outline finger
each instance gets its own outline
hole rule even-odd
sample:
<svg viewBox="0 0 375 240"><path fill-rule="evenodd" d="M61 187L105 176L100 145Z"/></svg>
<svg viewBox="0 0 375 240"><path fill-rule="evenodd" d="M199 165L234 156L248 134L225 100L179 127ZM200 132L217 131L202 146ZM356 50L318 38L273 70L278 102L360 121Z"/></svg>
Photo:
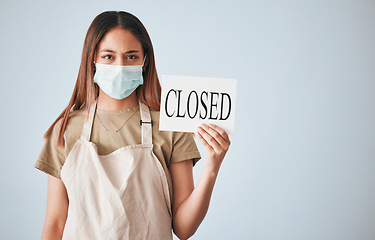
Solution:
<svg viewBox="0 0 375 240"><path fill-rule="evenodd" d="M228 142L229 142L229 137L225 130L224 130L216 125L213 124L209 124L210 127L220 134L223 139Z"/></svg>
<svg viewBox="0 0 375 240"><path fill-rule="evenodd" d="M213 128L212 127L205 124L202 124L202 128L216 140L216 142L218 142L221 146L225 146L228 145L226 141L221 135L219 132L218 132Z"/></svg>
<svg viewBox="0 0 375 240"><path fill-rule="evenodd" d="M204 147L211 149L212 149L212 148L202 136L198 131L199 131L197 128L197 132L195 132L196 137L197 137Z"/></svg>
<svg viewBox="0 0 375 240"><path fill-rule="evenodd" d="M198 131L200 134L205 140L217 153L220 152L221 148L220 144L217 142L215 138L208 133L205 129L200 126L199 128L198 126Z"/></svg>

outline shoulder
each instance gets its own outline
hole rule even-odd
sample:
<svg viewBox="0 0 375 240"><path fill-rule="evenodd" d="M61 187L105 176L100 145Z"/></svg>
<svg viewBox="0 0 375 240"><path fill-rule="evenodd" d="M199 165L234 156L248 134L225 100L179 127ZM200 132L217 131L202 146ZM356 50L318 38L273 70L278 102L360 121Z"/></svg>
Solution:
<svg viewBox="0 0 375 240"><path fill-rule="evenodd" d="M160 111L151 110L150 108L150 112L151 118L155 127L156 125L159 129L160 115Z"/></svg>
<svg viewBox="0 0 375 240"><path fill-rule="evenodd" d="M87 110L85 109L79 109L71 112L68 118L67 127L71 128L78 124L82 124L83 125L85 119L87 114Z"/></svg>
<svg viewBox="0 0 375 240"><path fill-rule="evenodd" d="M87 110L85 109L79 109L71 112L68 118L68 119L64 135L67 140L70 139L77 139L80 137L85 119L87 114Z"/></svg>
<svg viewBox="0 0 375 240"><path fill-rule="evenodd" d="M172 145L173 136L173 132L165 131L161 131L159 130L160 116L160 112L158 111L150 110L150 113L152 121L153 127L152 125L153 133L154 137L158 138L162 138L164 143L169 143Z"/></svg>
<svg viewBox="0 0 375 240"><path fill-rule="evenodd" d="M64 145L73 141L79 138L81 134L83 125L87 111L82 109L83 110L79 109L80 110L75 110L70 113L68 119L64 132L63 136L64 140ZM59 134L61 125L63 118L60 118L56 123L51 133L46 139L46 141L48 141L52 143L57 144Z"/></svg>
<svg viewBox="0 0 375 240"><path fill-rule="evenodd" d="M67 124L64 131L64 140L75 138L78 134L78 138L80 136L84 121L87 111L83 109L78 109L80 110L75 110L71 112L68 118ZM57 140L62 122L64 118L60 118L55 125L51 134L48 138L49 139L58 141Z"/></svg>

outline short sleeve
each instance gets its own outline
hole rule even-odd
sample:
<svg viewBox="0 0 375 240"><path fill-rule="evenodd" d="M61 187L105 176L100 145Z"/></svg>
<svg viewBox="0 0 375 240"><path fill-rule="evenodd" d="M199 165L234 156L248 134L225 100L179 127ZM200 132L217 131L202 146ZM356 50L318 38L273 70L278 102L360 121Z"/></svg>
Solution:
<svg viewBox="0 0 375 240"><path fill-rule="evenodd" d="M34 167L44 172L57 178L61 179L60 174L61 169L65 161L65 157L64 153L65 151L64 147L57 147L57 143L58 133L59 127L58 129L59 124L56 124L54 129L50 136L46 139Z"/></svg>
<svg viewBox="0 0 375 240"><path fill-rule="evenodd" d="M193 133L178 132L174 132L173 135L173 144L171 157L170 162L171 164L190 159L193 159L193 165L195 165L197 161L198 161L202 158L201 157L193 137Z"/></svg>

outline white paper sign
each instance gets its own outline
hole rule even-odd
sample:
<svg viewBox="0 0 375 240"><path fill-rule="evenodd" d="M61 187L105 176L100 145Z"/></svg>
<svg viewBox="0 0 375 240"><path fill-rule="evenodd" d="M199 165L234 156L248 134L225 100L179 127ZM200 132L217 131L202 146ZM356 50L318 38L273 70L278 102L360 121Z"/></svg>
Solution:
<svg viewBox="0 0 375 240"><path fill-rule="evenodd" d="M159 130L187 132L195 132L200 124L204 123L208 124L211 123L216 125L223 129L228 133L233 133L234 129L236 90L236 80L234 79L197 77L181 76L163 75L161 84L162 88L160 114L160 121Z"/></svg>

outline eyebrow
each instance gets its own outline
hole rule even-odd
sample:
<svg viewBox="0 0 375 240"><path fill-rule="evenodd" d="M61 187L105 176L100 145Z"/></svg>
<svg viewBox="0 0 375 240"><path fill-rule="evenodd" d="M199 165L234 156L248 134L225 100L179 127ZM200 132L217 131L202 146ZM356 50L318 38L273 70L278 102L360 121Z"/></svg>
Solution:
<svg viewBox="0 0 375 240"><path fill-rule="evenodd" d="M99 51L102 52L107 52L114 53L116 52L110 49L103 49ZM141 52L138 50L130 50L124 53L130 54L129 53Z"/></svg>

